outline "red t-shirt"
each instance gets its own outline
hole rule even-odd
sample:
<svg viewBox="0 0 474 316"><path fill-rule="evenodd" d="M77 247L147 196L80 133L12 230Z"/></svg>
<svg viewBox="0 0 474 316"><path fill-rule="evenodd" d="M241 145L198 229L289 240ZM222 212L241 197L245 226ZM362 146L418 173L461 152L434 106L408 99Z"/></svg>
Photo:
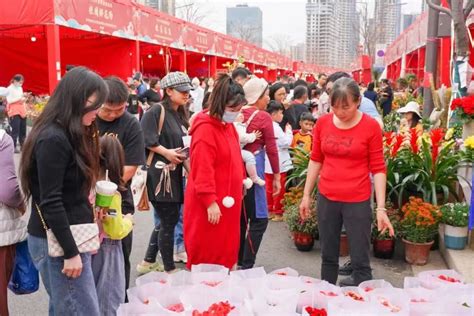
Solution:
<svg viewBox="0 0 474 316"><path fill-rule="evenodd" d="M317 122L313 132L313 146L311 160L322 163L319 184L319 192L331 201L350 202L360 202L368 200L371 195L371 187L370 174L385 173L386 169L383 153L383 147L382 132L379 124L365 113L358 125L346 130L337 128L333 122L333 113L320 118Z"/></svg>

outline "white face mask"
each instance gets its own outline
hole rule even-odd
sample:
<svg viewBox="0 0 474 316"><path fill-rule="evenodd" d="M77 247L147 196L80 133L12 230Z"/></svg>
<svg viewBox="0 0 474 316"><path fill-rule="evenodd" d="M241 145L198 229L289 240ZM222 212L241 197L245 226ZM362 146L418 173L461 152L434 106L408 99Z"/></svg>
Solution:
<svg viewBox="0 0 474 316"><path fill-rule="evenodd" d="M222 119L224 122L229 123L233 123L236 119L239 114L239 112L237 112L225 111L223 116Z"/></svg>

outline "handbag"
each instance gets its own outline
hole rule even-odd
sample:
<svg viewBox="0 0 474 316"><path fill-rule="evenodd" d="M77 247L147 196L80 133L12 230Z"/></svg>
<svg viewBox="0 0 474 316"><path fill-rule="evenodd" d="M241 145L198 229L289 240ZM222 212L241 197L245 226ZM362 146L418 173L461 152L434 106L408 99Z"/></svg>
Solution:
<svg viewBox="0 0 474 316"><path fill-rule="evenodd" d="M147 158L146 165L138 168L132 180L131 187L136 209L140 211L149 211L150 209L148 193L147 187L146 182L147 184L148 169L152 162L155 153L152 151L150 151ZM164 124L165 116L165 110L162 104L158 103L161 109L158 127L158 135L160 135Z"/></svg>
<svg viewBox="0 0 474 316"><path fill-rule="evenodd" d="M8 287L12 292L18 295L25 294L29 294L33 293L37 291L39 287L39 275L38 271L34 265L29 252L28 247L27 240L21 242L16 244L16 252L13 270L11 278L9 282Z"/></svg>
<svg viewBox="0 0 474 316"><path fill-rule="evenodd" d="M98 250L100 246L99 231L99 226L95 223L89 223L87 224L82 224L70 225L70 229L75 242L80 253L84 253L93 252ZM48 251L48 255L52 257L59 257L64 256L64 252L51 229L48 228L42 215L38 204L36 204L36 208L43 226L46 232L47 237Z"/></svg>

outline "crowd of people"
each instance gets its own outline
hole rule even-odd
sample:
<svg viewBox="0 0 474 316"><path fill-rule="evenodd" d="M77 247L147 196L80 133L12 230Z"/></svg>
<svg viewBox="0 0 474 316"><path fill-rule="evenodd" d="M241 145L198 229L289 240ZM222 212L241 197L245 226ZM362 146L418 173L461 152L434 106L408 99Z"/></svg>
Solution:
<svg viewBox="0 0 474 316"><path fill-rule="evenodd" d="M0 195L0 217L10 229L0 232L0 315L8 315L6 290L13 263L15 244L25 238L24 212L26 200L31 203L27 240L30 254L49 296L49 315L114 315L120 304L126 301L126 290L129 286L134 213L139 199L149 203L155 222L146 253L136 269L141 274L153 271L177 272L176 262L185 262L188 268L199 263L219 264L231 269L249 269L254 267L261 242L270 221L281 221L284 211L281 203L294 162L292 147L311 154L300 212L302 220L310 216L312 201L316 198L322 255L321 278L336 285L339 266L339 238L343 225L349 238L352 276L340 281L340 285L355 285L372 278L369 257L370 236L372 220L372 191L375 190L375 212L379 230L394 231L385 210L385 167L382 144L382 119L375 105L371 85L363 95L358 84L346 73L320 74L314 83L285 76L270 84L241 66L229 74L220 74L217 78L191 79L184 73L172 72L163 77L146 79L139 72L127 83L116 77L103 77L80 65L69 70L60 82L26 138L23 108L22 75L14 76L7 98L9 115L14 133L0 133L1 190ZM97 182L112 181L118 188L110 207L95 205ZM80 236L83 228L98 225L97 234L87 235L92 239L98 236L101 245L96 247ZM18 182L12 155L20 151L15 142L22 146ZM135 183L137 171L146 172L146 181ZM52 255L55 246L63 251L60 256ZM389 90L384 86L382 96L389 97ZM317 182L318 197L311 195ZM159 252L162 263L156 259Z"/></svg>

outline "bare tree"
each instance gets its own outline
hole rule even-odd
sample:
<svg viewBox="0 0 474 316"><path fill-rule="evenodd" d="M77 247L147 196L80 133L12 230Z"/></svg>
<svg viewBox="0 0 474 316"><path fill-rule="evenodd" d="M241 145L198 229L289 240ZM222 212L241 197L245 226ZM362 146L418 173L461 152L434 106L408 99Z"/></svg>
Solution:
<svg viewBox="0 0 474 316"><path fill-rule="evenodd" d="M239 23L235 22L231 22L230 26L232 31L232 35L241 39L244 41L249 42L255 42L257 39L258 29L256 26L243 22Z"/></svg>
<svg viewBox="0 0 474 316"><path fill-rule="evenodd" d="M188 22L193 23L198 25L202 25L207 16L210 14L209 10L203 9L203 6L201 6L194 0L180 0L182 1L177 1L176 6L176 16Z"/></svg>
<svg viewBox="0 0 474 316"><path fill-rule="evenodd" d="M360 21L354 21L354 29L358 29L363 45L364 50L364 54L368 55L373 58L375 57L375 53L376 45L381 33L380 27L377 28L375 24L375 18L371 19L369 16L368 11L367 4L365 4L365 10L362 10L359 12L360 16Z"/></svg>
<svg viewBox="0 0 474 316"><path fill-rule="evenodd" d="M291 56L291 50L290 48L293 44L293 40L291 36L287 34L281 34L281 33L269 37L269 39L265 41L265 43L270 49L271 50L285 56Z"/></svg>
<svg viewBox="0 0 474 316"><path fill-rule="evenodd" d="M447 0L449 8L434 4L432 0L426 0L426 4L433 9L446 14L451 17L454 25L454 32L456 47L455 51L457 57L465 57L469 56L469 47L468 30L466 25L466 21L474 7L474 0L470 0L466 1L466 5L463 7L463 0Z"/></svg>

